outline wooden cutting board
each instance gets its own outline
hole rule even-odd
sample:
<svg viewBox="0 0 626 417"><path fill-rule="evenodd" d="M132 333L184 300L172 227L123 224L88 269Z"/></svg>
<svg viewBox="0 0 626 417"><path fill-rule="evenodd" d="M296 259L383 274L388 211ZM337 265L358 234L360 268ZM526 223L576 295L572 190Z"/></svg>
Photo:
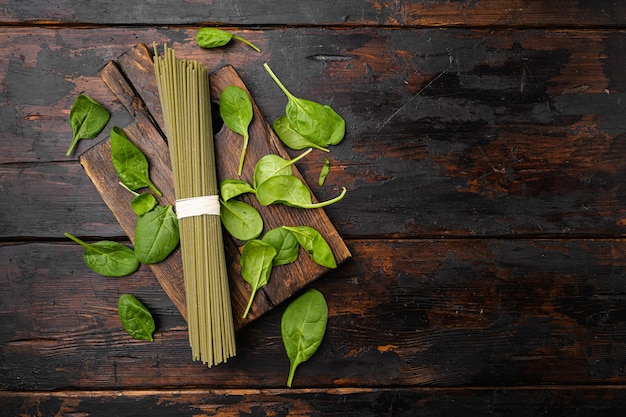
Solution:
<svg viewBox="0 0 626 417"><path fill-rule="evenodd" d="M101 77L116 96L133 116L136 121L123 128L129 139L144 152L150 164L150 174L153 181L163 194L159 201L162 205L174 204L174 192L169 153L166 142L164 125L153 68L152 53L145 44L139 44L105 66L100 72ZM239 255L244 242L237 241L224 231L224 243L226 249L234 320L236 330L259 317L300 290L325 273L327 269L314 263L302 248L296 263L273 268L270 283L257 292L253 305L246 319L241 318L250 294L250 287L240 276ZM259 158L271 152L289 160L289 155L253 101L254 118L250 126L250 137L242 177L237 177L237 170L243 139L225 126L214 132L215 149L219 181L228 178L240 178L252 183L254 165ZM127 235L133 242L136 217L129 206L133 195L119 185L118 178L111 161L109 138L80 155L79 161ZM291 208L280 205L265 207L258 204L254 196L245 200L256 207L264 220L264 232L282 225L306 225L314 227L325 237L332 249L338 265L351 257L350 252L325 213L323 209L306 210ZM164 261L150 266L157 279L183 317L187 319L181 255L180 248ZM210 79L212 101L216 102L224 88L232 84L248 90L232 66L225 66L212 73ZM303 178L294 166L294 175Z"/></svg>

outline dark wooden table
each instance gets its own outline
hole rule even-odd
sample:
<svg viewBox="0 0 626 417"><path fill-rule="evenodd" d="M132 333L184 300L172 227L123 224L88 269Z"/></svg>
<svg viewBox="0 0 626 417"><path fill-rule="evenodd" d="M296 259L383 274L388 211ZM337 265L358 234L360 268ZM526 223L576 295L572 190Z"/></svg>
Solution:
<svg viewBox="0 0 626 417"><path fill-rule="evenodd" d="M130 1L22 0L1 2L0 18L0 416L472 416L616 416L626 409L626 3L606 0L522 1L518 0L400 1L347 0L329 1ZM235 67L269 122L283 114L286 101L260 65L267 61L300 96L331 104L347 120L347 138L328 155L333 168L324 187L314 189L318 199L331 198L342 185L349 189L345 200L325 210L354 257L312 284L327 296L330 324L318 353L299 369L293 388L285 388L288 365L280 337L281 305L237 333L238 357L211 369L190 359L186 323L146 266L126 279L106 279L92 272L82 263L82 250L62 236L65 231L90 241L106 239L128 243L128 239L77 160L79 154L107 137L81 142L72 158L64 156L71 139L68 110L77 94L86 93L112 111L111 123L122 127L134 120L99 77L100 68L138 43L169 43L182 56L202 60L212 69L228 64ZM136 294L154 313L158 324L154 343L131 340L120 326L115 303L122 291ZM199 50L193 41L197 28L214 25L245 36L264 50L257 55L238 42L216 51ZM297 165L308 182L316 184L320 161L306 159Z"/></svg>

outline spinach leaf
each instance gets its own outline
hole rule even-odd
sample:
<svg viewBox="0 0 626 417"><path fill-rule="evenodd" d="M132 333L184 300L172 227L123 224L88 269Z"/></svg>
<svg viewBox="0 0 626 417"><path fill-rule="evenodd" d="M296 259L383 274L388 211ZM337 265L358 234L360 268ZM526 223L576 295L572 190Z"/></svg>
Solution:
<svg viewBox="0 0 626 417"><path fill-rule="evenodd" d="M243 143L238 170L238 175L242 174L243 165L246 151L249 139L249 134L248 129L253 117L253 110L251 101L247 92L239 87L232 85L226 87L221 94L219 104L219 109L223 122L234 132L243 136Z"/></svg>
<svg viewBox="0 0 626 417"><path fill-rule="evenodd" d="M288 98L288 103L286 106L286 117L289 123L294 130L307 139L321 147L325 147L329 145L336 145L341 142L345 134L345 120L339 115L329 106L312 101L296 97L284 86L271 69L266 62L264 66L268 73Z"/></svg>
<svg viewBox="0 0 626 417"><path fill-rule="evenodd" d="M135 231L135 245L134 249L136 258L142 263L147 264L152 264L160 262L176 249L179 243L179 227L178 220L171 205L165 206L159 205L152 210L142 215L138 216Z"/></svg>
<svg viewBox="0 0 626 417"><path fill-rule="evenodd" d="M100 104L88 96L80 94L75 100L70 111L70 123L73 134L73 139L65 155L69 157L79 140L84 139L93 139L104 129L110 118L110 113Z"/></svg>
<svg viewBox="0 0 626 417"><path fill-rule="evenodd" d="M328 318L328 306L322 293L312 288L305 292L286 307L281 319L281 335L286 353L290 361L290 368L287 386L291 388L296 369L300 364L310 359L320 346L325 334Z"/></svg>
<svg viewBox="0 0 626 417"><path fill-rule="evenodd" d="M333 269L337 267L335 259L331 249L327 242L319 232L310 226L281 226L285 229L293 233L300 244L309 254L314 262L322 266Z"/></svg>
<svg viewBox="0 0 626 417"><path fill-rule="evenodd" d="M119 184L128 191L134 195L133 199L131 201L131 208L135 214L140 215L144 214L153 209L158 203L155 197L150 193L142 193L140 194L130 189L125 185L121 181Z"/></svg>
<svg viewBox="0 0 626 417"><path fill-rule="evenodd" d="M314 148L326 152L330 152L330 150L315 143L307 139L295 130L293 128L290 124L286 116L282 116L275 120L273 124L273 127L277 135L283 144L294 150L300 150L306 148Z"/></svg>
<svg viewBox="0 0 626 417"><path fill-rule="evenodd" d="M227 201L232 199L240 195L248 193L256 193L256 190L249 184L245 181L236 179L226 179L220 182L220 193L223 200Z"/></svg>
<svg viewBox="0 0 626 417"><path fill-rule="evenodd" d="M68 233L63 233L66 237L81 245L84 249L84 262L93 271L101 275L109 277L120 277L129 275L136 271L140 265L134 254L133 250L122 244L111 241L101 241L91 244L89 244L75 237Z"/></svg>
<svg viewBox="0 0 626 417"><path fill-rule="evenodd" d="M244 246L240 260L241 266L241 272L243 279L251 285L251 293L249 301L243 314L243 318L246 318L258 289L266 285L269 281L272 269L272 262L277 253L275 248L271 244L256 239L248 241Z"/></svg>
<svg viewBox="0 0 626 417"><path fill-rule="evenodd" d="M258 52L261 50L255 45L246 39L217 28L201 28L196 34L196 42L199 47L209 49L223 46L229 43L233 38L246 44Z"/></svg>
<svg viewBox="0 0 626 417"><path fill-rule="evenodd" d="M263 221L258 211L252 206L244 202L236 200L220 200L221 207L220 218L222 223L227 231L234 237L239 240L246 241L257 238L262 233L263 227Z"/></svg>
<svg viewBox="0 0 626 417"><path fill-rule="evenodd" d="M155 330L155 322L149 310L136 297L131 294L122 294L118 300L118 313L124 328L129 335L135 339L153 341L153 334Z"/></svg>
<svg viewBox="0 0 626 417"><path fill-rule="evenodd" d="M274 154L268 154L260 158L257 162L255 166L253 179L254 187L258 189L258 188L263 182L272 177L280 175L292 175L292 166L312 151L312 149L309 149L293 159L288 160Z"/></svg>
<svg viewBox="0 0 626 417"><path fill-rule="evenodd" d="M131 201L131 207L134 213L139 216L144 214L150 211L156 207L158 203L155 197L150 193L142 193L136 195Z"/></svg>
<svg viewBox="0 0 626 417"><path fill-rule="evenodd" d="M320 172L318 183L319 186L323 186L326 178L330 172L330 161L326 158L324 158L324 164Z"/></svg>
<svg viewBox="0 0 626 417"><path fill-rule="evenodd" d="M305 184L296 177L291 175L279 175L270 178L261 183L257 190L256 194L259 201L262 205L267 206L273 204L282 204L293 207L311 209L324 207L341 200L346 195L346 188L344 187L340 195L332 199L322 202L316 203L312 203L310 191Z"/></svg>
<svg viewBox="0 0 626 417"><path fill-rule="evenodd" d="M272 245L276 249L277 253L273 260L273 266L285 265L295 261L298 258L300 245L294 234L282 227L278 227L268 231L262 238L261 240Z"/></svg>
<svg viewBox="0 0 626 417"><path fill-rule="evenodd" d="M151 181L149 177L149 165L147 159L140 149L135 146L127 137L123 130L116 126L111 129L110 138L112 161L115 170L123 184L131 190L136 190L140 188L147 187L159 196L163 195Z"/></svg>

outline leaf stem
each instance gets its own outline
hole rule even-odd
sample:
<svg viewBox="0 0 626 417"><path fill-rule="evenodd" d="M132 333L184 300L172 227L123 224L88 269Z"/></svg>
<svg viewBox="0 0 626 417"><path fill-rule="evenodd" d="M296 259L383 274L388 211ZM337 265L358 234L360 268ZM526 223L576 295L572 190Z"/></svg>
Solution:
<svg viewBox="0 0 626 417"><path fill-rule="evenodd" d="M75 136L72 141L66 153L66 156L70 156L73 151L74 147L75 147L79 140L78 136Z"/></svg>
<svg viewBox="0 0 626 417"><path fill-rule="evenodd" d="M80 245L85 248L89 247L89 245L85 242L79 239L68 233L64 233L64 236L72 240L76 243Z"/></svg>
<svg viewBox="0 0 626 417"><path fill-rule="evenodd" d="M163 195L152 182L148 186L148 188L154 192L157 196L162 197Z"/></svg>
<svg viewBox="0 0 626 417"><path fill-rule="evenodd" d="M347 191L345 187L342 187L342 191L340 195L332 199L323 202L308 204L297 205L301 208L311 209L324 207L335 203L341 200L345 195Z"/></svg>
<svg viewBox="0 0 626 417"><path fill-rule="evenodd" d="M290 368L287 384L287 387L291 388L293 380L295 373L296 367L297 369L297 364L291 363Z"/></svg>
<svg viewBox="0 0 626 417"><path fill-rule="evenodd" d="M295 99L295 95L294 97L287 88L282 83L271 69L267 63L262 64L271 77L289 99Z"/></svg>
<svg viewBox="0 0 626 417"><path fill-rule="evenodd" d="M242 42L246 44L252 48L257 52L261 52L261 50L255 45L251 42L244 38L236 35L233 35L233 38Z"/></svg>
<svg viewBox="0 0 626 417"><path fill-rule="evenodd" d="M246 318L248 314L256 294L258 288L254 288L250 296L249 301L245 310L242 317L244 319Z"/></svg>
<svg viewBox="0 0 626 417"><path fill-rule="evenodd" d="M241 176L247 147L248 146L249 138L248 134L245 134L243 138L243 142L241 154L239 164L238 171L238 175Z"/></svg>
<svg viewBox="0 0 626 417"><path fill-rule="evenodd" d="M122 182L118 182L121 186L131 193L135 196L139 196L139 193L138 193L133 190L132 190L128 187Z"/></svg>

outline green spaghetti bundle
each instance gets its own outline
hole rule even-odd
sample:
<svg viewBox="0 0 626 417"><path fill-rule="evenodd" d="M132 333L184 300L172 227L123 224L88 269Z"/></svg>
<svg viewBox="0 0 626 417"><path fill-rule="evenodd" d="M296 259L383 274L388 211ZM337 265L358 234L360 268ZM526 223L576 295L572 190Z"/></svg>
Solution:
<svg viewBox="0 0 626 417"><path fill-rule="evenodd" d="M211 110L208 69L197 61L176 59L174 50L165 46L162 58L154 46L154 66L171 158L176 199L176 210L179 220L180 240L188 317L189 338L193 358L211 366L224 362L236 354L234 327L219 211L218 189L211 119Z"/></svg>

